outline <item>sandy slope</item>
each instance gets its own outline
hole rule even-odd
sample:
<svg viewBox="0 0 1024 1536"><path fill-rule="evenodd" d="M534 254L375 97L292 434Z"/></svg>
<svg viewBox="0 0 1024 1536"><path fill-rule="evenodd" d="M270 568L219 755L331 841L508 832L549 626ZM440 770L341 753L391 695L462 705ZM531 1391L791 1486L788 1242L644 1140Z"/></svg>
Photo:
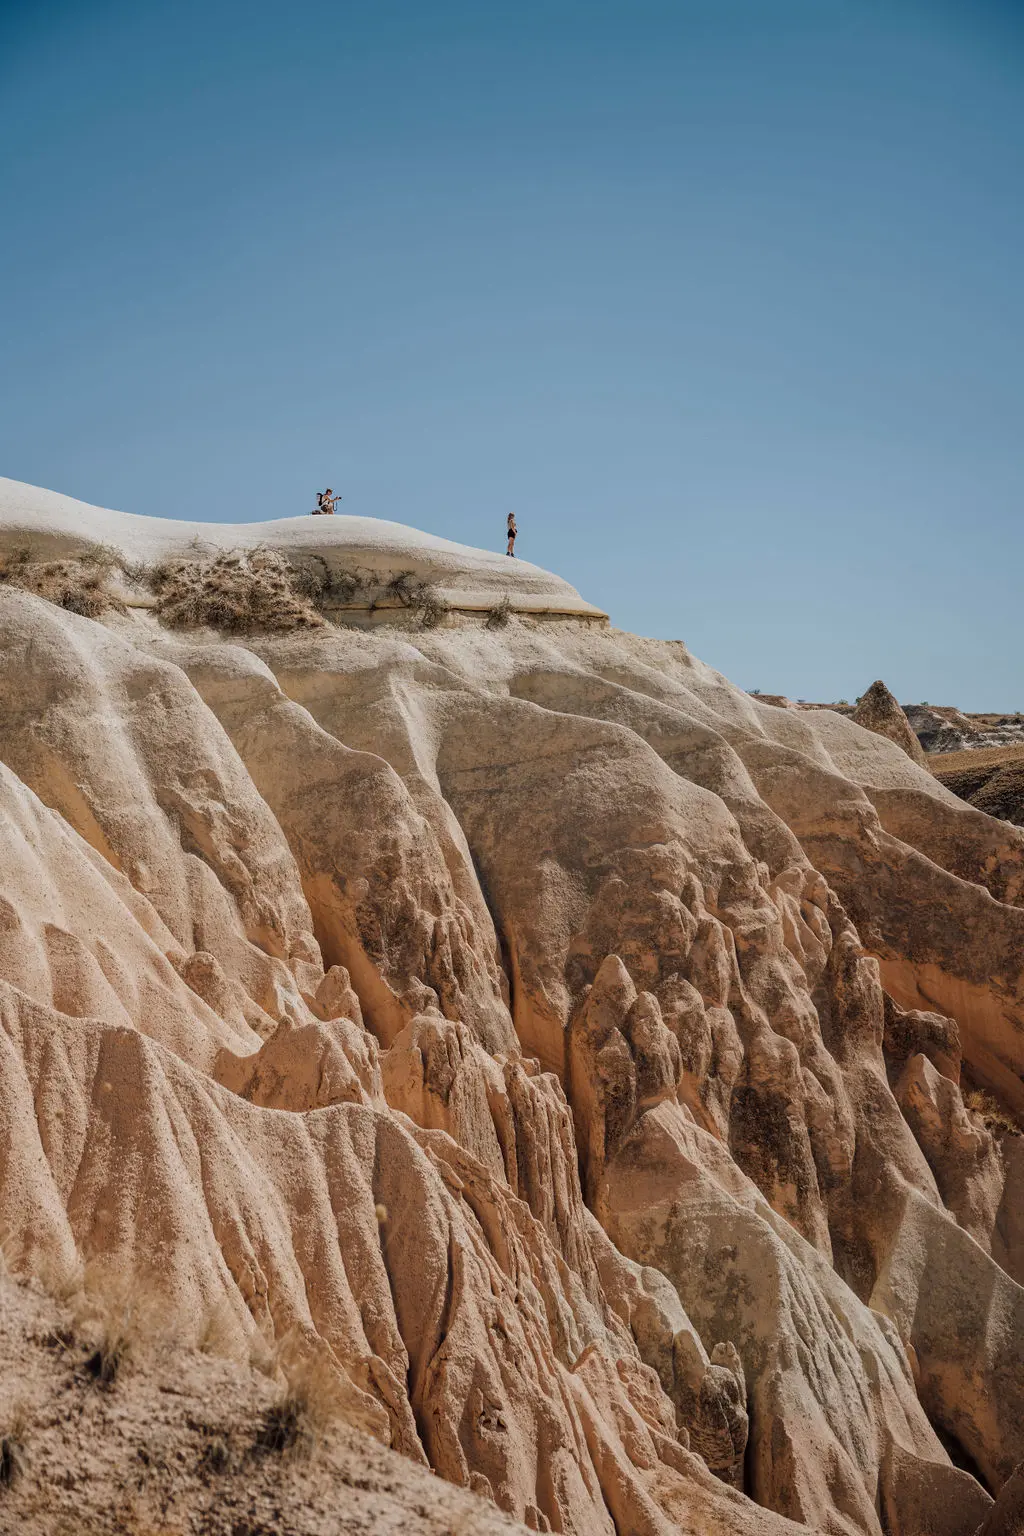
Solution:
<svg viewBox="0 0 1024 1536"><path fill-rule="evenodd" d="M9 588L0 592L0 1206L16 1268L45 1273L94 1257L155 1287L184 1338L218 1316L227 1349L287 1333L332 1369L382 1441L541 1531L738 1532L972 1533L1024 1452L1024 1142L993 1135L960 1099L961 1065L1011 1113L1024 1109L1024 834L963 804L893 744L828 711L797 713L757 703L674 644L575 623L363 633L345 628L231 642L211 632L169 633L146 613L96 623ZM134 561L155 549L150 519L95 523L79 508L76 538L117 542ZM496 562L445 547L454 588ZM389 560L418 559L426 536L388 526ZM24 538L27 492L14 491L0 542ZM527 571L538 593L558 579Z"/></svg>

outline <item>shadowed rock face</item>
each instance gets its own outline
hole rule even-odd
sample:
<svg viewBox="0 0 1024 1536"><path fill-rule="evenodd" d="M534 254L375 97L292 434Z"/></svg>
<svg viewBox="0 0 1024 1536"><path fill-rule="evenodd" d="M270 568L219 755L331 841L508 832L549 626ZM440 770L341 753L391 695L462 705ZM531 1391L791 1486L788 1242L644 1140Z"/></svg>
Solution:
<svg viewBox="0 0 1024 1536"><path fill-rule="evenodd" d="M1024 751L1017 747L1003 750L999 754L986 753L984 762L980 767L962 766L948 767L942 762L933 770L941 783L968 803L992 816L1019 825L1024 825Z"/></svg>
<svg viewBox="0 0 1024 1536"><path fill-rule="evenodd" d="M147 1278L186 1337L215 1313L229 1342L287 1333L337 1371L379 1439L542 1532L973 1532L1024 1455L1024 1160L1011 1126L1024 1104L1024 834L955 800L897 744L829 711L791 712L755 702L673 644L579 626L362 633L335 629L230 643L210 633L171 636L148 618L85 619L8 589L0 592L0 1203L13 1266L49 1275L92 1257ZM961 1069L1003 1112L987 1123L961 1095Z"/></svg>

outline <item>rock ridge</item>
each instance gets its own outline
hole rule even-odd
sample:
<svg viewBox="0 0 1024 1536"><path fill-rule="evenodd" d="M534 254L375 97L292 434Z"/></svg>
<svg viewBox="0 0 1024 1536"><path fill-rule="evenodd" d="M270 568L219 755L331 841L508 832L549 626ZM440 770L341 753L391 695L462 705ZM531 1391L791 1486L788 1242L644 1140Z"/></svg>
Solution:
<svg viewBox="0 0 1024 1536"><path fill-rule="evenodd" d="M501 628L326 628L280 635L168 630L145 610L82 617L28 592L0 586L0 1208L13 1272L47 1276L98 1260L153 1287L185 1338L215 1316L227 1350L286 1336L335 1376L376 1438L538 1532L669 1534L975 1532L1024 1457L1024 833L957 800L899 743L835 712L784 710L749 697L673 642L654 642L578 620L544 627L522 611ZM450 576L455 588L491 567L484 555Z"/></svg>

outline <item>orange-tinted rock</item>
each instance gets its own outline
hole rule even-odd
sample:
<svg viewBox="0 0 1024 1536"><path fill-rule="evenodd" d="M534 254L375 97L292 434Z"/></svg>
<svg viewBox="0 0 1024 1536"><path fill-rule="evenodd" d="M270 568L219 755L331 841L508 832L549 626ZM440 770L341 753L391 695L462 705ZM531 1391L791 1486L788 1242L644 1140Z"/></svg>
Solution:
<svg viewBox="0 0 1024 1536"><path fill-rule="evenodd" d="M1024 1455L1024 1169L1012 1117L1024 1100L1024 835L955 800L903 750L834 711L772 709L694 660L682 647L575 624L364 633L335 629L239 641L162 631L150 616L87 620L22 593L0 591L0 1199L11 1262L41 1272L93 1258L153 1277L175 1326L193 1333L215 1311L238 1347L262 1334L288 1335L339 1373L380 1439L540 1531L665 1533L975 1531L989 1496L947 1453L951 1443L996 1494ZM960 1091L961 1066L1006 1120L993 1130Z"/></svg>

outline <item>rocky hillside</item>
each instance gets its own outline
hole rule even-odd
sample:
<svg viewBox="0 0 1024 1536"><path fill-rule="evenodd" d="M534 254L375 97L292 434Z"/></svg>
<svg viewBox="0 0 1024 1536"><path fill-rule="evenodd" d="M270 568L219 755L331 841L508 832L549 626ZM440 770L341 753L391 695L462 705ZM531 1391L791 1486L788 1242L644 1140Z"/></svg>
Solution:
<svg viewBox="0 0 1024 1536"><path fill-rule="evenodd" d="M625 635L546 572L384 525L380 535L337 517L246 529L190 529L102 512L7 483L0 513L0 1205L8 1267L29 1296L87 1311L113 1289L147 1295L180 1348L235 1361L276 1350L329 1378L345 1416L401 1455L538 1531L610 1536L975 1533L1024 1450L1024 833L962 802L891 741L832 711L790 711L753 700L676 643ZM0 1481L0 1528L51 1531L43 1491L62 1463L58 1430L34 1431L31 1392ZM268 625L268 590L306 607L292 627ZM316 1532L341 1486L328 1478L305 1528ZM8 1353L0 1402L10 1418L19 1367ZM320 560L332 602L300 572Z"/></svg>
<svg viewBox="0 0 1024 1536"><path fill-rule="evenodd" d="M917 704L904 706L907 716L922 746L927 753L947 753L1024 745L1024 717L1019 714L968 714L952 707Z"/></svg>
<svg viewBox="0 0 1024 1536"><path fill-rule="evenodd" d="M751 696L762 702L795 711L829 710L854 719L879 733L902 741L907 750L918 760L913 743L906 740L904 726L894 724L894 712L907 723L920 748L927 757L938 754L1024 747L1024 718L1023 714L966 713L955 707L931 705L927 703L899 705L882 681L876 681L853 706L846 700L830 703L795 701L786 696L754 690Z"/></svg>

